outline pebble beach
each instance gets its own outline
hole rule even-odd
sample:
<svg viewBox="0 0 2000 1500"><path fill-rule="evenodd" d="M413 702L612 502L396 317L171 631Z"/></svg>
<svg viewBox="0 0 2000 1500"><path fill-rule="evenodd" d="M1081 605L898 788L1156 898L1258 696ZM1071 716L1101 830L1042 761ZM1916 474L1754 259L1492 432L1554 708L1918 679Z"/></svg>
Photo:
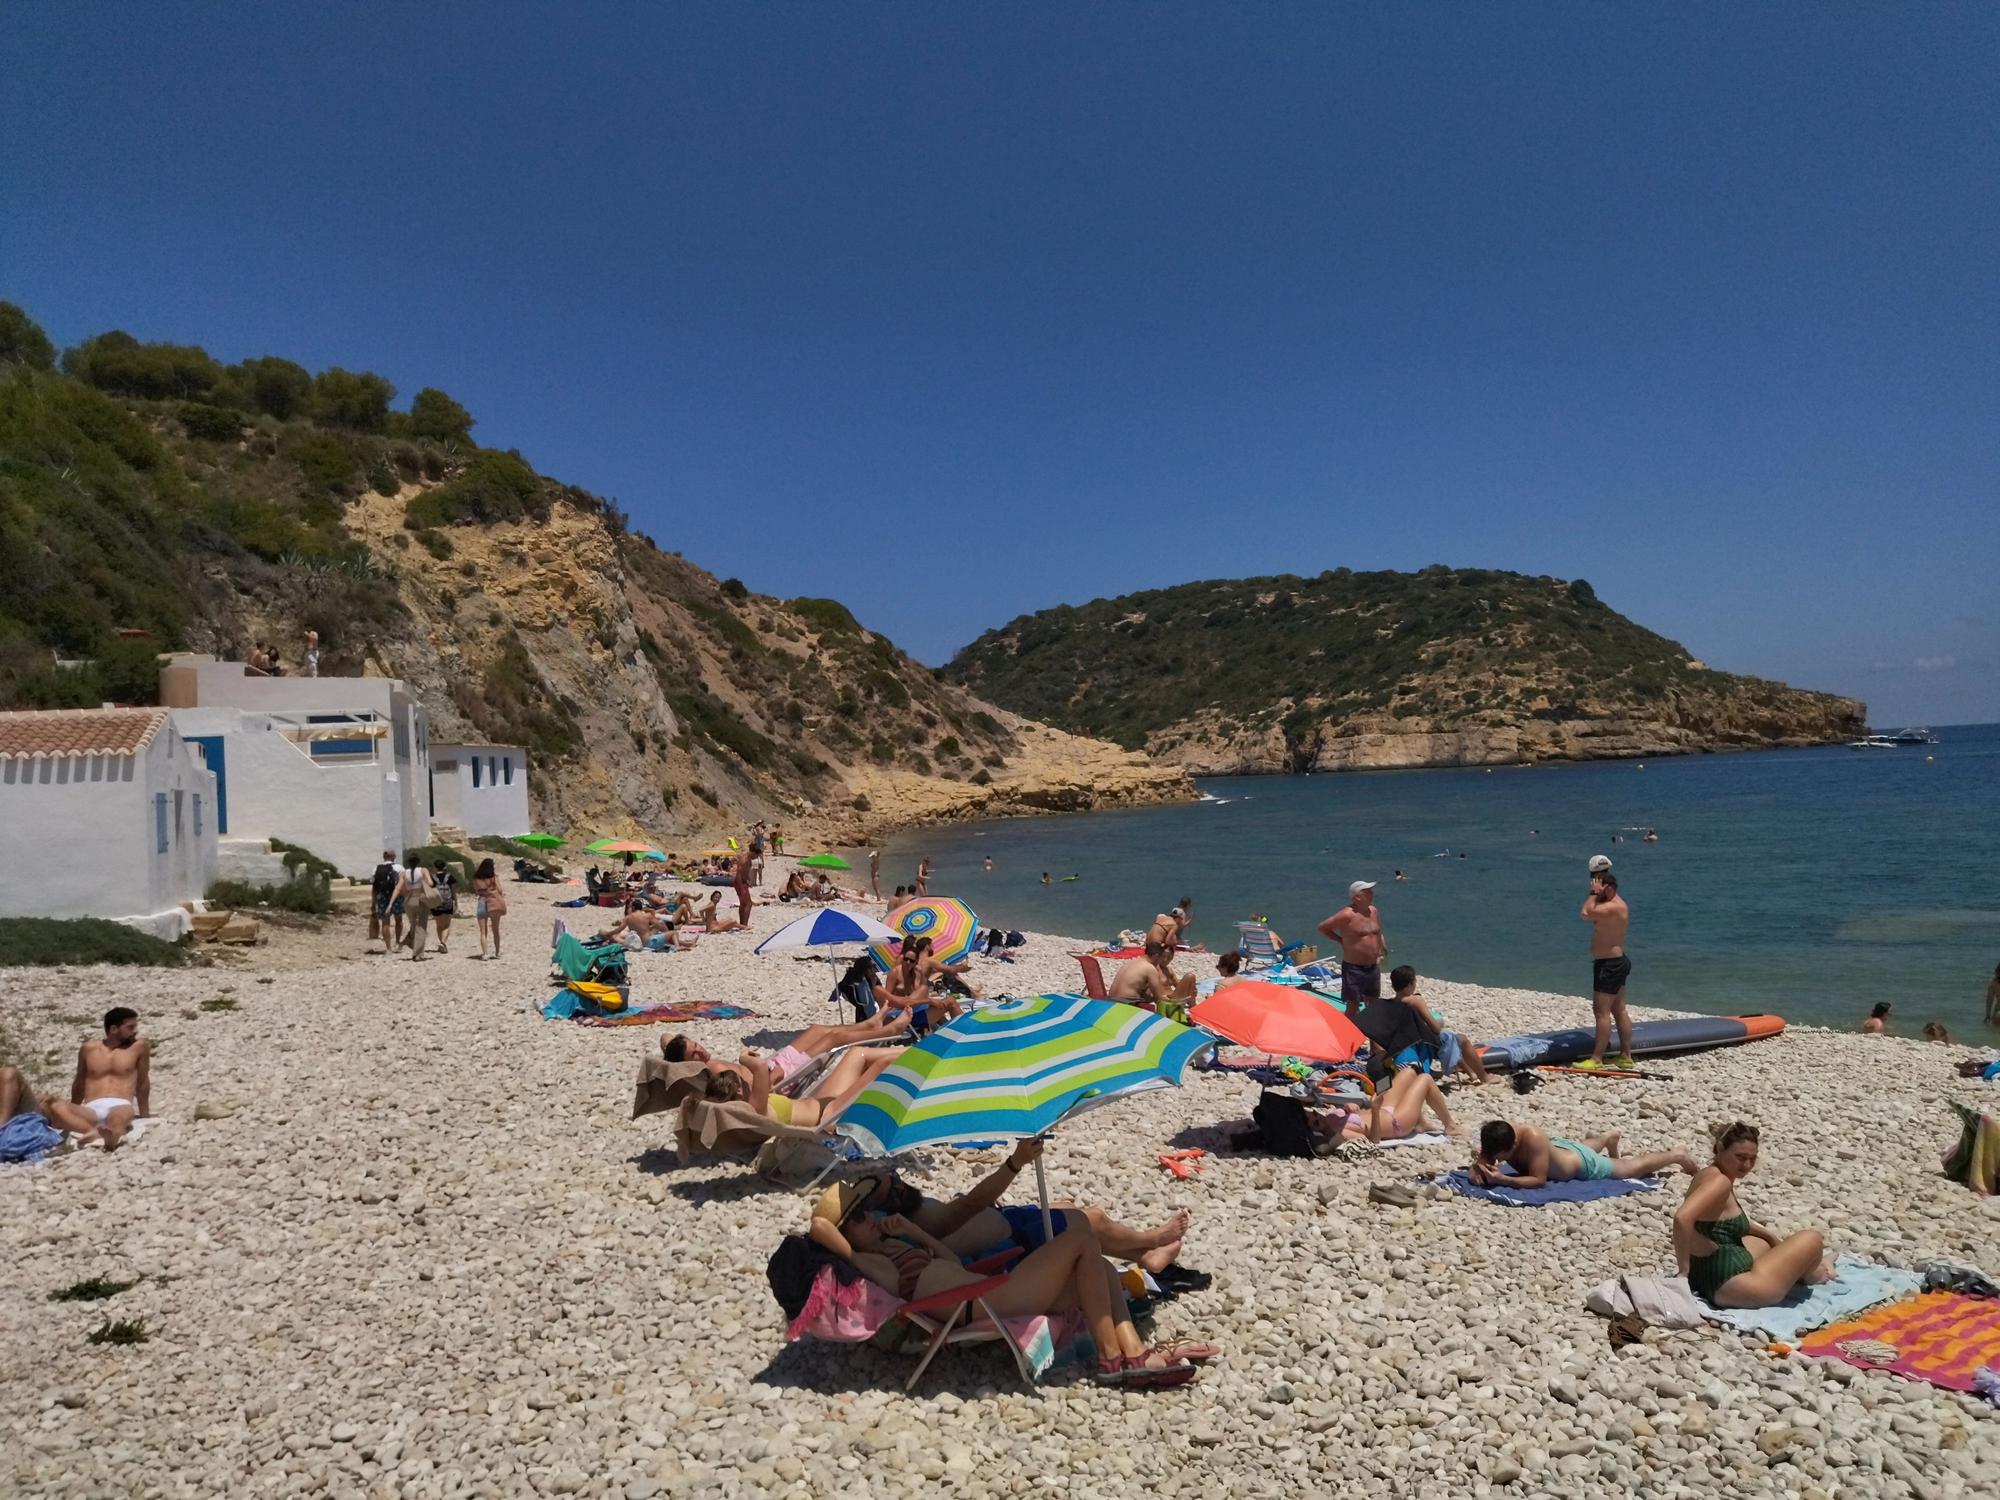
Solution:
<svg viewBox="0 0 2000 1500"><path fill-rule="evenodd" d="M450 1496L1276 1496L1354 1488L1377 1494L1971 1496L2000 1494L2000 1412L1973 1398L1764 1347L1725 1328L1659 1332L1616 1351L1583 1296L1616 1273L1672 1274L1667 1225L1682 1185L1586 1205L1514 1211L1447 1196L1379 1207L1367 1189L1464 1162L1466 1145L1394 1150L1362 1163L1278 1159L1223 1149L1258 1094L1240 1074L1208 1074L1081 1116L1050 1139L1051 1192L1142 1226L1191 1211L1182 1262L1214 1280L1158 1309L1153 1334L1208 1338L1226 1351L1189 1389L1146 1395L1105 1390L1063 1366L1032 1390L992 1347L945 1352L907 1395L908 1361L863 1348L786 1343L764 1265L783 1234L806 1228L806 1199L730 1161L677 1162L668 1116L630 1120L634 1076L659 1027L597 1029L542 1019L552 914L587 932L605 912L550 910L571 888L510 885L503 960L480 963L470 920L424 964L375 954L358 919L267 924L267 942L182 970L0 970L0 1025L45 1088L64 1089L75 1050L110 1004L135 1006L154 1047L152 1124L130 1146L1 1170L0 1495L63 1497ZM1450 1094L1462 1124L1502 1115L1572 1135L1617 1128L1627 1150L1706 1149L1708 1122L1744 1117L1763 1127L1762 1162L1742 1191L1752 1216L1782 1231L1817 1225L1830 1246L1907 1267L1952 1257L2000 1278L2000 1204L1944 1179L1937 1163L1957 1130L1947 1102L1996 1104L1996 1088L1954 1075L1966 1049L1794 1027L1778 1040L1658 1063L1668 1081L1555 1076L1530 1096L1497 1084ZM632 960L635 1001L740 1003L758 1015L685 1028L719 1054L838 1018L826 963L750 953L799 909L760 904L751 930ZM1424 980L1452 1026L1479 1038L1587 1021L1585 999ZM1076 989L1082 938L1032 934L1013 964L977 958L972 978L994 994ZM933 1152L910 1171L935 1196L971 1185L1000 1155ZM50 1292L92 1276L138 1283L107 1302L50 1302ZM119 1347L86 1341L105 1318L144 1319L148 1341ZM1209 1150L1196 1178L1171 1176L1158 1154L1189 1145Z"/></svg>

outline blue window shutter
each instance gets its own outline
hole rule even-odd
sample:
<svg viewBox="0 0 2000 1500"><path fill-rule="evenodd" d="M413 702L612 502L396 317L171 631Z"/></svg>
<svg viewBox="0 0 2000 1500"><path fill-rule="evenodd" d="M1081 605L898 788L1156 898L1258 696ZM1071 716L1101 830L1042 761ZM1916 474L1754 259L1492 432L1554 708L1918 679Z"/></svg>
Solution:
<svg viewBox="0 0 2000 1500"><path fill-rule="evenodd" d="M168 831L168 800L166 792L158 792L154 796L157 852L165 853L169 850Z"/></svg>
<svg viewBox="0 0 2000 1500"><path fill-rule="evenodd" d="M193 831L195 836L198 840L202 835L202 796L197 792L193 797Z"/></svg>
<svg viewBox="0 0 2000 1500"><path fill-rule="evenodd" d="M513 763L510 755L502 760L503 775L505 784L511 786Z"/></svg>
<svg viewBox="0 0 2000 1500"><path fill-rule="evenodd" d="M480 758L475 755L471 760L474 787L478 788L481 784L481 765Z"/></svg>

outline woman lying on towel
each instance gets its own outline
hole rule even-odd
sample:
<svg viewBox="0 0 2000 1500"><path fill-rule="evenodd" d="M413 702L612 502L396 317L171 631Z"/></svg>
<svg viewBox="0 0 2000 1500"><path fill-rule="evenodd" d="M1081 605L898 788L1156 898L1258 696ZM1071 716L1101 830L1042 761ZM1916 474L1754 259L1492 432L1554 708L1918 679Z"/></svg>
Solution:
<svg viewBox="0 0 2000 1500"><path fill-rule="evenodd" d="M1407 1067L1398 1071L1387 1090L1378 1090L1365 1109L1337 1108L1313 1117L1314 1129L1333 1142L1364 1141L1374 1142L1411 1137L1425 1130L1425 1110L1435 1115L1440 1128L1449 1136L1463 1135L1463 1128L1453 1120L1440 1089L1430 1075L1421 1069Z"/></svg>
<svg viewBox="0 0 2000 1500"><path fill-rule="evenodd" d="M1717 1308L1766 1308L1784 1300L1798 1284L1831 1281L1835 1273L1818 1230L1803 1230L1780 1240L1773 1231L1748 1219L1736 1196L1736 1185L1754 1169L1758 1158L1759 1132L1754 1125L1739 1122L1713 1128L1714 1160L1697 1174L1673 1220L1672 1241L1678 1268L1697 1295Z"/></svg>
<svg viewBox="0 0 2000 1500"><path fill-rule="evenodd" d="M829 1130L842 1109L902 1054L902 1047L853 1048L837 1059L806 1097L794 1098L774 1092L774 1083L783 1080L781 1069L769 1066L771 1059L757 1059L739 1069L723 1069L710 1073L705 1096L712 1102L743 1102L782 1125Z"/></svg>
<svg viewBox="0 0 2000 1500"><path fill-rule="evenodd" d="M1148 1349L1138 1334L1117 1275L1101 1253L1096 1233L1081 1215L1073 1215L1066 1229L1014 1264L1003 1284L983 1299L996 1317L1013 1318L1081 1310L1098 1353L1098 1382L1130 1389L1158 1389L1187 1383L1196 1377L1195 1361L1213 1358L1219 1351L1208 1345L1172 1344ZM817 1245L847 1260L872 1281L908 1302L984 1280L963 1266L954 1251L903 1215L873 1213L862 1208L880 1184L877 1178L867 1177L826 1188L814 1205L809 1235Z"/></svg>

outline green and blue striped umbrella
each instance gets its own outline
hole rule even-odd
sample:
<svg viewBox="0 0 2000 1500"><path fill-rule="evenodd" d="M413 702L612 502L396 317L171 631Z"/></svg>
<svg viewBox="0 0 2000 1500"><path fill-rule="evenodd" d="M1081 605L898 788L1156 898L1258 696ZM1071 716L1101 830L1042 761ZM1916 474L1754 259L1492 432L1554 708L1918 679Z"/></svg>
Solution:
<svg viewBox="0 0 2000 1500"><path fill-rule="evenodd" d="M1066 1118L1135 1091L1177 1085L1187 1063L1214 1041L1209 1036L1135 1006L1053 993L981 1008L960 1016L912 1046L843 1110L835 1128L870 1155L884 1156L931 1145L1019 1140L1044 1135Z"/></svg>

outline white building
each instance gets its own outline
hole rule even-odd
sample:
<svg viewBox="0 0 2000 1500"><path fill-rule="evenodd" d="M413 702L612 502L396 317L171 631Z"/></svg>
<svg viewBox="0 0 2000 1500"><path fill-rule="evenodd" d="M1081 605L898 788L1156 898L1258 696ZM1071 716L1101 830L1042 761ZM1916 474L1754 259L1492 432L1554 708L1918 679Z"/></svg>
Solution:
<svg viewBox="0 0 2000 1500"><path fill-rule="evenodd" d="M485 836L517 837L530 831L527 751L515 746L433 744L430 755L430 818L438 824L461 829L469 837Z"/></svg>
<svg viewBox="0 0 2000 1500"><path fill-rule="evenodd" d="M202 655L172 657L161 673L161 702L172 710L175 725L215 776L220 869L228 877L264 882L284 876L269 859L268 840L274 837L309 850L356 879L370 876L385 849L401 851L430 841L428 718L399 679L272 677Z"/></svg>
<svg viewBox="0 0 2000 1500"><path fill-rule="evenodd" d="M122 920L174 937L187 927L179 903L200 899L217 874L217 784L161 708L0 712L0 915L66 918L92 916Z"/></svg>

